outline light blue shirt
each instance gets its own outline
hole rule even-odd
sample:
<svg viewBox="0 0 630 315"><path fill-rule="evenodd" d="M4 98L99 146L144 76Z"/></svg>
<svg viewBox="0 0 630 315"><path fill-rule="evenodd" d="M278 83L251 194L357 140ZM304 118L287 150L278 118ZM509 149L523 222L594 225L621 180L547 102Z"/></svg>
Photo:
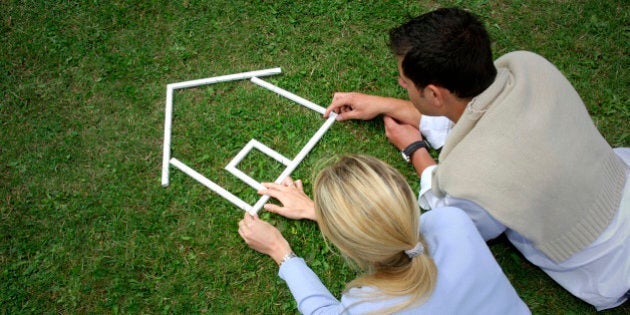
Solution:
<svg viewBox="0 0 630 315"><path fill-rule="evenodd" d="M438 271L437 282L433 292L425 303L397 313L404 314L530 314L529 309L519 297L500 267L469 217L460 209L449 207L426 213L421 216L421 230L427 242L429 254L435 262ZM282 264L278 275L285 280L297 302L300 312L306 314L359 314L375 311L402 303L403 298L373 301L356 297L354 293L365 293L379 290L372 287L353 288L342 296L340 301L333 296L301 258L293 258Z"/></svg>

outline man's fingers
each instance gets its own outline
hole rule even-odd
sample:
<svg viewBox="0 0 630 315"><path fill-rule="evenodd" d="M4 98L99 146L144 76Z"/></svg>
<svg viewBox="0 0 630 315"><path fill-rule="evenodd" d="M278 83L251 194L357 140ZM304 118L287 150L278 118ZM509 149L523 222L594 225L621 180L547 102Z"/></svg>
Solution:
<svg viewBox="0 0 630 315"><path fill-rule="evenodd" d="M325 111L324 115L323 116L324 118L328 118L331 112L335 111L336 107L334 106L329 106Z"/></svg>
<svg viewBox="0 0 630 315"><path fill-rule="evenodd" d="M383 116L384 123L387 124L396 122L395 119L389 116L385 115L386 116Z"/></svg>
<svg viewBox="0 0 630 315"><path fill-rule="evenodd" d="M328 107L327 107L323 116L324 118L328 118L331 112L336 112L334 113L338 114L341 112L340 108L341 108L345 105L334 104L332 104ZM333 103L335 103L335 101L333 98Z"/></svg>
<svg viewBox="0 0 630 315"><path fill-rule="evenodd" d="M343 112L344 113L338 115L337 118L338 121L342 121L358 119L358 114L356 111L350 110L349 111Z"/></svg>

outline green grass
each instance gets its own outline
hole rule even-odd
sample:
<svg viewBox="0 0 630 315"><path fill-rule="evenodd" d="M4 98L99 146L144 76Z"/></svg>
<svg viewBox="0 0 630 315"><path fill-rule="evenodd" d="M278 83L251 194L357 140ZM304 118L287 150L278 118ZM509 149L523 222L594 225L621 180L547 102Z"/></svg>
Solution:
<svg viewBox="0 0 630 315"><path fill-rule="evenodd" d="M396 84L396 65L386 46L387 31L410 17L442 5L460 4L482 16L493 38L496 55L522 48L540 53L557 65L581 94L600 131L613 146L630 146L630 46L629 9L623 1L374 1L369 3L338 1L180 1L0 1L0 291L1 313L295 313L295 305L272 260L248 249L235 231L243 212L182 173L172 169L170 187L160 186L165 91L167 83L281 66L284 74L267 78L275 84L326 107L335 91L357 91L405 98L405 92ZM244 81L177 91L175 98L173 155L251 201L257 198L248 188L221 169L249 139L254 138L291 157L322 122L317 115ZM385 138L380 121L336 123L293 174L310 188L311 170L319 159L338 153L370 153L396 166L407 176L412 187L419 188L415 175ZM491 243L492 250L523 299L536 314L592 314L595 309L568 294L519 255L503 238ZM262 214L281 229L299 255L303 256L337 297L354 273L323 241L315 224ZM281 166L254 151L243 163L243 169L256 178L274 178ZM627 306L603 314L630 313Z"/></svg>

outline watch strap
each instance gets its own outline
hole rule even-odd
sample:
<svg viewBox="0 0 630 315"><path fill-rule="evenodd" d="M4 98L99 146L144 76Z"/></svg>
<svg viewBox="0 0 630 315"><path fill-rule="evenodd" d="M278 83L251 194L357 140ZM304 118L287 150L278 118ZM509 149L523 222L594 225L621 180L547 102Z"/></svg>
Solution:
<svg viewBox="0 0 630 315"><path fill-rule="evenodd" d="M428 152L429 148L429 147L425 140L420 140L412 143L405 148L402 152L407 162L411 162L411 158L413 154L414 153L418 150L422 148L425 148Z"/></svg>

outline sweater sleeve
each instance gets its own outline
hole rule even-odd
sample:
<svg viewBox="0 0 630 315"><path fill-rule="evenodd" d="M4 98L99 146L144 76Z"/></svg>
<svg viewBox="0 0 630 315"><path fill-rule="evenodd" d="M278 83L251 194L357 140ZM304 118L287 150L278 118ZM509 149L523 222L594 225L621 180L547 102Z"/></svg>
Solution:
<svg viewBox="0 0 630 315"><path fill-rule="evenodd" d="M344 308L340 301L333 296L330 292L323 284L318 277L306 264L302 258L296 257L286 261L280 266L279 275L287 284L291 292L297 303L299 311L303 314L340 314Z"/></svg>

